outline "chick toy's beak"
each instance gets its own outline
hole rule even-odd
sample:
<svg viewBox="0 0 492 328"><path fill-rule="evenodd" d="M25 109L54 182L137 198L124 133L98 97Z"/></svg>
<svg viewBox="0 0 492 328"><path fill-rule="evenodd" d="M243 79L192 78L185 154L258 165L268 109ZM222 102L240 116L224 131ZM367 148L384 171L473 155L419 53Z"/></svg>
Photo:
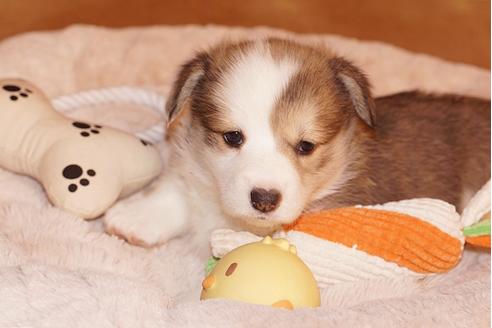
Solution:
<svg viewBox="0 0 492 328"><path fill-rule="evenodd" d="M205 278L202 282L202 288L206 290L212 288L216 281L216 279L214 275L209 275L209 276Z"/></svg>

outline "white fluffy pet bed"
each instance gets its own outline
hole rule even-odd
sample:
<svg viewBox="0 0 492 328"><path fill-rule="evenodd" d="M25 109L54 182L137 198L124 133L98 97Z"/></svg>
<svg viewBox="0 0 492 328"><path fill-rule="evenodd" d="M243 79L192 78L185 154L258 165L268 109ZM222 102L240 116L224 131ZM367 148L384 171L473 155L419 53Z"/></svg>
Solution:
<svg viewBox="0 0 492 328"><path fill-rule="evenodd" d="M336 285L322 290L322 306L317 309L289 311L222 300L200 302L198 298L205 264L188 245L185 238L175 240L158 249L149 251L132 246L101 232L98 222L89 223L50 206L39 184L32 179L0 170L0 327L301 327L403 327L490 327L490 253L466 250L460 266L449 273L419 280L407 278ZM195 51L225 38L253 37L266 35L287 36L301 40L323 43L360 65L369 75L376 96L417 88L428 91L457 93L490 98L490 73L485 70L413 53L377 42L366 42L335 36L297 35L270 29L237 29L211 26L157 27L113 30L86 26L75 26L61 31L24 34L0 42L0 77L21 77L35 82L52 97L88 89L121 85L144 87L167 94L178 66ZM99 108L82 109L72 113L74 117L135 131L156 122L158 118L152 111L128 106L105 106L104 111Z"/></svg>

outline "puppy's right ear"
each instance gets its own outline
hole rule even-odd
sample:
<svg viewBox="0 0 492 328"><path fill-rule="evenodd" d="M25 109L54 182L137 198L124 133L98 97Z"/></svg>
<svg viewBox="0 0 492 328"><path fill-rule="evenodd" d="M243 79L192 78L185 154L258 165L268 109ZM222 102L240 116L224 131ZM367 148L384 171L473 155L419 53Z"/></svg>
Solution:
<svg viewBox="0 0 492 328"><path fill-rule="evenodd" d="M187 100L189 99L198 83L204 75L205 69L208 64L208 55L203 52L197 54L194 58L183 65L174 84L166 105L166 112L168 120L167 126L170 127L187 109Z"/></svg>

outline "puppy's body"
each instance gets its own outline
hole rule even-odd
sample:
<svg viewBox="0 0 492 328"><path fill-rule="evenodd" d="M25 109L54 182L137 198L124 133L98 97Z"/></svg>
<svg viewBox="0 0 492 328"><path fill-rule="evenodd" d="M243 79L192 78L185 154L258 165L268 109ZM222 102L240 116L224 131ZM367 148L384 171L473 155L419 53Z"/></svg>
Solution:
<svg viewBox="0 0 492 328"><path fill-rule="evenodd" d="M482 99L449 95L434 95L417 92L405 92L376 99L376 121L373 137L362 140L361 161L365 164L360 166L358 174L339 191L312 204L316 208L324 208L362 204L378 204L391 201L421 197L427 197L441 199L455 205L460 212L471 197L490 177L490 131L490 102Z"/></svg>
<svg viewBox="0 0 492 328"><path fill-rule="evenodd" d="M118 204L106 216L108 231L121 235L132 242L149 246L162 243L184 232L194 233L196 242L205 250L210 231L221 226L267 234L283 223L290 223L304 211L360 204L372 204L417 197L439 198L452 203L461 209L468 198L490 178L490 101L463 97L426 95L416 92L404 93L373 100L366 77L351 63L324 50L280 40L268 40L222 45L200 54L183 66L171 94L167 107L170 121L167 138L170 160L164 176L144 198L138 195Z"/></svg>

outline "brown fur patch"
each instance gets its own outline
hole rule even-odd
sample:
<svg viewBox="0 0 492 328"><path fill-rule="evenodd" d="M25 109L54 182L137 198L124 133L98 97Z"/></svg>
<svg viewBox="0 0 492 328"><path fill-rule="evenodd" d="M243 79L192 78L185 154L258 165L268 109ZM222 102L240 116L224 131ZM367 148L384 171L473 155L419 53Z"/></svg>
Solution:
<svg viewBox="0 0 492 328"><path fill-rule="evenodd" d="M353 97L350 87L354 89L359 96L358 103L362 111L367 110L369 117L373 118L373 104L368 83L364 76L348 62L320 49L305 47L300 51L295 47L294 54L287 52L290 56L303 56L298 59L301 65L297 73L292 79L277 103L271 118L271 123L281 151L290 159L297 169L303 183L304 188L311 196L330 186L336 188L338 184L349 178L358 165L352 163L358 160L357 145L352 142L354 138L369 131L368 127L364 127L355 108ZM302 140L312 142L316 147L313 153L309 155L301 155L296 152L296 147ZM356 84L347 87L338 74L342 72ZM284 42L283 47L284 52L286 46Z"/></svg>
<svg viewBox="0 0 492 328"><path fill-rule="evenodd" d="M312 209L362 204L374 204L420 197L427 197L441 199L455 205L461 211L464 205L460 202L463 190L472 190L476 192L490 177L490 101L468 97L462 97L451 95L430 95L417 92L407 92L376 99L376 113L378 118L376 122L374 138L359 140L361 158L364 162L356 177L351 181L338 193L330 196L312 205Z"/></svg>

